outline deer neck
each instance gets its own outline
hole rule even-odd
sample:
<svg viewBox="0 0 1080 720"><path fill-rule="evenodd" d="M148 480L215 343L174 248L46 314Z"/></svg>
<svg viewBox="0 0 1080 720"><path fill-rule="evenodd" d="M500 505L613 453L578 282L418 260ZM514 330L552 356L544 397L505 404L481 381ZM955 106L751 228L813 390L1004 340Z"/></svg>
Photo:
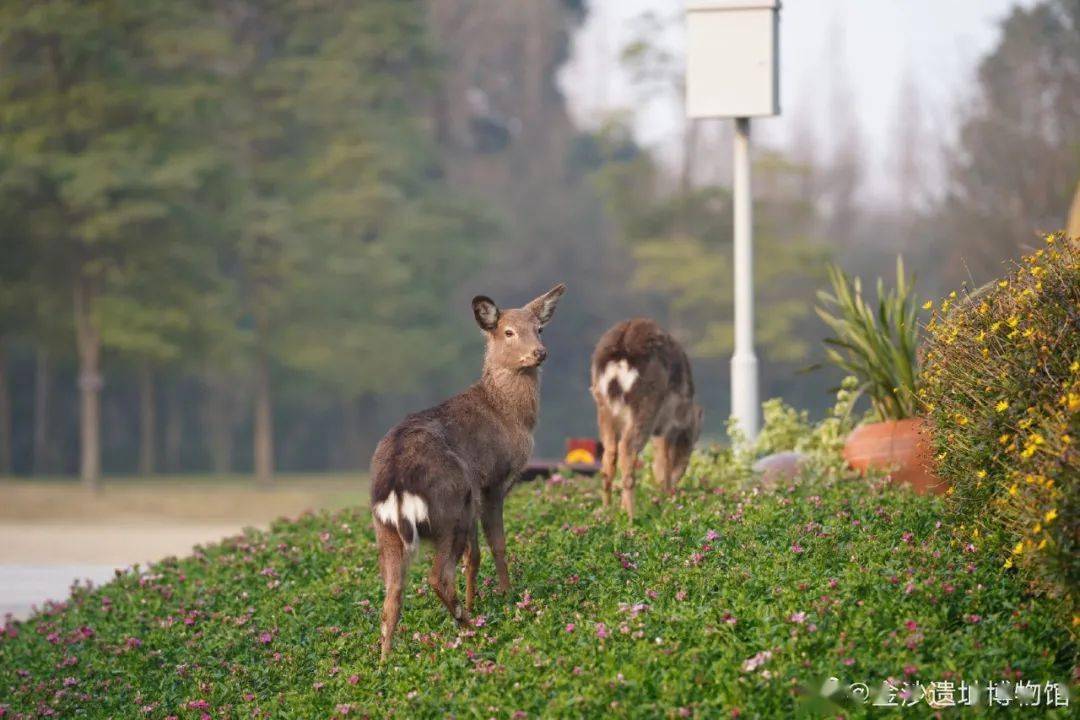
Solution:
<svg viewBox="0 0 1080 720"><path fill-rule="evenodd" d="M539 370L535 368L522 370L490 367L485 365L481 380L481 384L492 403L501 414L522 425L530 431L534 428L538 414L539 398Z"/></svg>

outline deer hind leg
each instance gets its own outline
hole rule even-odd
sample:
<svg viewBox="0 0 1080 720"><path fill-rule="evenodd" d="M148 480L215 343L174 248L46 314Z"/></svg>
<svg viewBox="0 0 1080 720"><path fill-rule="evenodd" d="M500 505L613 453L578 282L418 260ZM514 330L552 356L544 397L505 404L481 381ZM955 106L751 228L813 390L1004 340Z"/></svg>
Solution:
<svg viewBox="0 0 1080 720"><path fill-rule="evenodd" d="M602 492L602 503L605 508L609 506L611 501L612 487L616 471L618 436L616 429L616 421L609 409L602 404L602 399L598 403L598 427L603 450L601 465L601 472L603 485Z"/></svg>
<svg viewBox="0 0 1080 720"><path fill-rule="evenodd" d="M475 520L471 525L465 556L466 574L466 613L472 614L476 590L476 585L481 556Z"/></svg>
<svg viewBox="0 0 1080 720"><path fill-rule="evenodd" d="M669 495L673 494L674 488L672 484L670 460L670 453L665 436L654 436L652 439L653 453L652 470L657 487L663 492Z"/></svg>
<svg viewBox="0 0 1080 720"><path fill-rule="evenodd" d="M379 554L379 560L384 586L385 594L381 620L381 661L385 662L389 657L392 647L392 638L400 618L405 580L409 558L402 541L395 529L375 520L375 528Z"/></svg>
<svg viewBox="0 0 1080 720"><path fill-rule="evenodd" d="M467 532L456 530L448 537L442 538L437 542L434 560L429 576L430 585L459 625L464 626L469 622L468 614L457 598L456 587L456 570L467 545Z"/></svg>
<svg viewBox="0 0 1080 720"><path fill-rule="evenodd" d="M624 429L624 433L618 444L618 460L622 489L622 509L627 513L629 520L633 523L634 515L634 503L635 473L638 454L642 448L644 441L638 429L631 422L629 427Z"/></svg>

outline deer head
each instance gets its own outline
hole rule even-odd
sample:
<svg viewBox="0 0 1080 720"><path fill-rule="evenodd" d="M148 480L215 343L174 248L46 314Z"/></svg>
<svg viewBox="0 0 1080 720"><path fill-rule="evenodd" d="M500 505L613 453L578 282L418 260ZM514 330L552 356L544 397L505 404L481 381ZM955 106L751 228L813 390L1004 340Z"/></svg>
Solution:
<svg viewBox="0 0 1080 720"><path fill-rule="evenodd" d="M544 327L552 318L556 306L565 289L565 285L560 283L546 293L533 300L521 308L502 310L487 296L476 296L472 301L473 312L477 323L487 336L485 367L487 371L532 372L544 362L547 353L540 336Z"/></svg>

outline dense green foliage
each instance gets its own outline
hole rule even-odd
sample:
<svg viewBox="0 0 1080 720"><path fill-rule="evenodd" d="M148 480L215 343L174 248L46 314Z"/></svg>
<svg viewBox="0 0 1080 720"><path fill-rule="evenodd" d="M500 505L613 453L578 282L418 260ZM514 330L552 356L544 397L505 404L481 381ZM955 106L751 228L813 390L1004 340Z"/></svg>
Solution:
<svg viewBox="0 0 1080 720"><path fill-rule="evenodd" d="M1007 276L979 290L959 297L954 292L940 304L930 325L922 396L933 431L939 474L951 484L949 500L957 521L994 551L1007 568L1016 566L1042 589L1063 600L1059 607L1074 624L1080 621L1076 592L1080 582L1080 386L1080 239L1049 235L1046 246L1023 259Z"/></svg>
<svg viewBox="0 0 1080 720"><path fill-rule="evenodd" d="M344 405L370 394L398 392L429 382L433 373L462 365L465 341L453 316L441 311L449 294L470 273L495 225L489 211L448 186L426 99L438 88L437 58L422 3L413 1L269 3L58 2L28 6L19 2L0 3L0 250L5 255L0 334L70 354L69 344L55 341L74 314L83 427L96 426L103 373L109 363L143 368L143 444L154 442L153 374L198 375L210 386L250 381L264 474L272 468L273 376L302 376L305 392L333 393ZM96 433L82 436L83 452L97 453ZM84 475L93 482L96 471L83 456Z"/></svg>
<svg viewBox="0 0 1080 720"><path fill-rule="evenodd" d="M101 589L78 589L69 605L52 607L0 635L0 703L9 719L52 710L64 717L276 717L577 717L788 716L805 701L816 702L826 678L869 684L942 681L981 683L1018 679L1067 683L1077 658L1048 600L1026 596L1025 586L980 545L957 539L941 522L942 501L859 480L811 480L767 494L719 482L733 460L723 452L696 455L683 492L672 502L648 503L634 528L600 510L596 482L575 478L519 487L507 508L513 596L505 599L491 592L491 568L485 557L474 627L460 633L425 584L426 560L412 569L400 634L390 663L379 667L377 645L381 591L368 512L308 515L205 548L193 556L126 573ZM833 709L851 715L869 711L840 694Z"/></svg>
<svg viewBox="0 0 1080 720"><path fill-rule="evenodd" d="M864 298L861 279L851 278L834 264L829 266L829 277L833 292L819 291L818 297L822 305L817 308L817 313L833 332L833 336L825 339L827 359L858 380L858 390L867 395L878 420L899 420L916 415L918 367L916 352L919 340L919 328L913 278L906 277L902 259L898 257L896 265L896 286L887 291L881 278L876 281L877 303L873 306Z"/></svg>

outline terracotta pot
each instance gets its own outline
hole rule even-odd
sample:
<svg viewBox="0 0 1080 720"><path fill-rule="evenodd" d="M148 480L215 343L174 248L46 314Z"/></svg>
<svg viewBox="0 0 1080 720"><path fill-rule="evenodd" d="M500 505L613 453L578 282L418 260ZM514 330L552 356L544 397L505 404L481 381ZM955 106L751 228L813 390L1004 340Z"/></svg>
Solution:
<svg viewBox="0 0 1080 720"><path fill-rule="evenodd" d="M889 471L893 480L899 483L909 483L915 491L921 494L945 492L947 485L933 473L933 454L924 421L918 417L903 420L872 423L857 427L848 437L843 452L845 460L856 470L863 471L872 468Z"/></svg>

